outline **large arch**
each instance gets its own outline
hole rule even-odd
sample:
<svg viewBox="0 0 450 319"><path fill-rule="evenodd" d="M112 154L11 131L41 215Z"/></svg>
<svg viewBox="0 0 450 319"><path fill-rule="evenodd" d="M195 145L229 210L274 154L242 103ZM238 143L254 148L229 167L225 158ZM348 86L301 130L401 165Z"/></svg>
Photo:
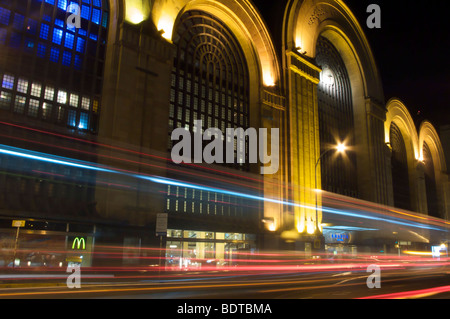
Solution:
<svg viewBox="0 0 450 319"><path fill-rule="evenodd" d="M297 72L303 79L296 79L289 73L285 78L285 87L291 90L306 90L305 86L296 88L294 82L309 80L310 90L316 91L319 80L318 76L310 80L315 71L322 72L310 64L315 64L317 44L320 37L326 38L336 49L343 61L349 77L352 94L351 98L355 123L354 128L355 142L351 150L356 156L358 196L363 199L381 203L388 203L388 191L385 183L387 176L385 161L384 125L385 113L384 94L377 66L368 41L357 19L346 5L341 0L289 0L285 9L282 38L282 44L286 54L283 55L283 68ZM301 152L292 149L293 172L292 177L294 183L298 183L300 187L313 188L315 179L320 180L321 178L313 167L321 155L319 135L317 124L308 129L315 136L304 137L298 127L304 127L309 124L305 121L304 109L318 117L317 101L307 105L300 99L293 98L291 102L289 111L299 114L298 119L301 123L297 125L297 118L290 122L292 139L308 139L314 146L301 151L311 156L307 159L298 160L294 157ZM317 210L295 212L297 228L300 232L305 228L304 224L310 224L314 221L316 229L321 230L321 217ZM320 200L314 195L299 195L298 200L320 204ZM310 66L297 71L295 63ZM291 91L288 95L298 96L297 92ZM310 73L305 75L305 68ZM295 170L301 170L297 175ZM317 182L317 188L321 187Z"/></svg>
<svg viewBox="0 0 450 319"><path fill-rule="evenodd" d="M375 98L379 102L384 103L384 95L378 69L368 41L357 19L343 1L337 0L290 0L286 8L284 21L283 36L283 48L289 51L297 51L314 60L316 54L317 41L320 35L328 38L338 50L345 63L351 78L354 96L359 96Z"/></svg>
<svg viewBox="0 0 450 319"><path fill-rule="evenodd" d="M392 149L397 146L393 144L399 141L391 141L391 133L394 126L400 131L400 137L404 143L404 145L406 152L406 160L408 172L410 197L411 201L411 208L419 212L426 213L423 196L424 186L420 184L422 180L421 177L422 175L420 163L419 140L415 124L405 104L399 99L393 98L387 102L387 112L385 126L385 141ZM392 179L393 186L395 189L395 180ZM394 174L399 172L392 172L392 178L394 179ZM395 200L396 193L392 192L394 198ZM392 169L397 169L393 167Z"/></svg>
<svg viewBox="0 0 450 319"><path fill-rule="evenodd" d="M406 146L408 155L412 158L417 160L420 158L419 143L419 139L416 127L414 122L407 108L403 102L397 98L393 98L387 102L387 112L385 124L385 142L390 144L390 139L389 135L392 123L394 123L399 127L402 132L403 137L405 141Z"/></svg>
<svg viewBox="0 0 450 319"><path fill-rule="evenodd" d="M447 170L446 163L442 146L438 133L432 124L428 121L424 121L421 125L419 131L419 142L420 160L424 162L425 168L425 173L428 175L427 168L431 168L434 172L431 177L429 183L433 183L436 184L431 186L436 189L430 190L430 185L427 185L427 196L436 197L437 203L431 203L428 199L428 210L432 208L438 211L429 211L428 213L434 216L446 219L448 219L448 205L450 195L446 186L448 183L448 178L446 174Z"/></svg>
<svg viewBox="0 0 450 319"><path fill-rule="evenodd" d="M151 17L157 28L167 40L171 41L173 30L177 20L184 12L191 10L201 10L213 15L227 24L240 43L249 63L250 73L256 73L259 77L258 82L270 87L279 83L281 77L278 59L268 30L262 18L255 7L247 0L234 1L214 0L174 0L168 1L156 0L153 5L151 11Z"/></svg>

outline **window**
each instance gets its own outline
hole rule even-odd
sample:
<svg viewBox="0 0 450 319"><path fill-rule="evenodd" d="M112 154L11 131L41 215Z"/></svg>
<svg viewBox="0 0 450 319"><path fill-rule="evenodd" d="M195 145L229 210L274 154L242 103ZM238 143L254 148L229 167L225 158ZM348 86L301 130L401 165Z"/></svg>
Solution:
<svg viewBox="0 0 450 319"><path fill-rule="evenodd" d="M177 47L171 77L171 89L169 99L169 136L174 128L183 128L195 132L194 120L201 119L203 123L202 130L210 127L227 128L242 127L245 131L249 126L249 74L247 64L238 41L224 23L212 16L202 11L187 11L180 19L174 33L174 43ZM212 192L200 191L179 187L168 187L166 206L167 211L176 214L180 213L204 215L243 216L244 201L240 199ZM236 169L248 170L250 166L238 164L237 152L235 152L235 163L228 165ZM207 54L213 49L221 57L220 61L214 58L215 54ZM247 209L247 216L256 216L253 209ZM248 157L248 146L243 154ZM168 137L168 144L169 148L173 145ZM230 117L231 114L240 116Z"/></svg>
<svg viewBox="0 0 450 319"><path fill-rule="evenodd" d="M345 64L337 50L329 40L321 36L317 43L317 55L316 60L318 65L324 70L321 74L321 80L318 86L318 96L319 122L321 153L329 149L329 145L335 145L337 141L346 141L347 146L351 146L355 144L352 92L350 80ZM345 196L358 197L357 177L354 173L357 165L355 152L349 152L342 156L335 157L334 154L329 152L322 158L321 165L322 187L324 190L340 194Z"/></svg>
<svg viewBox="0 0 450 319"><path fill-rule="evenodd" d="M42 23L44 24L41 24L40 34L40 38L44 39L45 40L49 39L48 38L49 30L49 25Z"/></svg>
<svg viewBox="0 0 450 319"><path fill-rule="evenodd" d="M46 46L44 44L40 43L39 42L37 49L37 53L38 57L43 58L45 57L46 53Z"/></svg>
<svg viewBox="0 0 450 319"><path fill-rule="evenodd" d="M23 15L15 13L14 16L13 27L18 30L24 29L23 28L24 22L25 17Z"/></svg>
<svg viewBox="0 0 450 319"><path fill-rule="evenodd" d="M66 127L69 113L65 106L76 108L75 120L80 121L74 127L96 133L98 125L98 116L91 117L92 112L99 113L100 107L98 102L101 95L108 21L108 2L104 0L84 0L80 1L70 0L40 0L18 1L0 1L0 50L3 54L5 65L21 62L28 64L26 68L18 65L16 74L0 74L0 83L2 95L1 108L17 113L40 118ZM66 25L68 4L81 5L80 12L82 19L81 28L74 28ZM95 110L91 106L91 101L96 101ZM19 74L22 70L28 74ZM80 114L83 109L87 114ZM73 114L69 115L73 121ZM66 93L71 92L73 96Z"/></svg>
<svg viewBox="0 0 450 319"><path fill-rule="evenodd" d="M75 36L69 32L66 32L65 37L64 46L69 49L72 49L74 45L74 40Z"/></svg>
<svg viewBox="0 0 450 319"><path fill-rule="evenodd" d="M57 102L62 104L66 104L67 102L67 92L63 91L58 91Z"/></svg>
<svg viewBox="0 0 450 319"><path fill-rule="evenodd" d="M20 78L18 81L17 87L17 91L26 94L28 89L28 81L24 79Z"/></svg>
<svg viewBox="0 0 450 319"><path fill-rule="evenodd" d="M63 52L62 64L68 66L70 66L71 62L71 60L72 54L70 52L66 51Z"/></svg>
<svg viewBox="0 0 450 319"><path fill-rule="evenodd" d="M70 94L69 105L74 107L78 107L78 95L74 94Z"/></svg>
<svg viewBox="0 0 450 319"><path fill-rule="evenodd" d="M69 110L68 116L68 120L67 124L70 126L75 127L76 125L76 113L77 115L76 111L72 110Z"/></svg>
<svg viewBox="0 0 450 319"><path fill-rule="evenodd" d="M28 115L33 117L37 117L38 116L39 106L39 101L37 100L31 99L29 103L28 111Z"/></svg>
<svg viewBox="0 0 450 319"><path fill-rule="evenodd" d="M51 118L52 108L53 108L52 104L50 104L46 102L44 102L42 106L42 117L43 119L47 119Z"/></svg>
<svg viewBox="0 0 450 319"><path fill-rule="evenodd" d="M0 108L3 109L9 109L10 107L11 98L11 94L10 92L0 91Z"/></svg>
<svg viewBox="0 0 450 319"><path fill-rule="evenodd" d="M0 7L0 23L4 25L9 25L9 20L11 12L11 11L4 8Z"/></svg>
<svg viewBox="0 0 450 319"><path fill-rule="evenodd" d="M17 95L15 99L14 110L14 112L21 114L23 114L25 109L26 101L26 97L18 95Z"/></svg>
<svg viewBox="0 0 450 319"><path fill-rule="evenodd" d="M79 52L84 52L85 46L85 40L83 38L79 37L77 39L76 51Z"/></svg>
<svg viewBox="0 0 450 319"><path fill-rule="evenodd" d="M51 100L51 102L54 98L54 89L53 87L49 87L47 86L45 90L45 96L44 96L46 100Z"/></svg>
<svg viewBox="0 0 450 319"><path fill-rule="evenodd" d="M87 129L88 127L88 123L89 117L87 113L83 112L81 112L80 115L80 119L78 127L80 129Z"/></svg>
<svg viewBox="0 0 450 319"><path fill-rule="evenodd" d="M90 102L89 98L84 97L83 96L81 105L82 109L87 110L89 110Z"/></svg>
<svg viewBox="0 0 450 319"><path fill-rule="evenodd" d="M41 95L42 88L41 84L36 83L32 83L31 91L31 95L35 97L40 97Z"/></svg>
<svg viewBox="0 0 450 319"><path fill-rule="evenodd" d="M59 49L54 47L52 47L50 51L50 60L53 62L58 62L59 58Z"/></svg>
<svg viewBox="0 0 450 319"><path fill-rule="evenodd" d="M55 28L54 27L53 34L52 42L56 44L60 45L61 43L63 32L61 29Z"/></svg>
<svg viewBox="0 0 450 319"><path fill-rule="evenodd" d="M194 120L202 119L204 129L212 127L225 128L242 127L245 131L249 126L249 76L247 64L239 43L227 26L213 16L201 11L188 11L181 17L174 36L174 42L178 47L177 54L174 60L171 78L170 109L169 127L173 128L184 127L190 130L194 129ZM249 170L249 164L239 165L239 161L244 159L237 158L237 152L235 152L235 163L230 165L236 169ZM215 54L207 54L212 47L221 57L220 61L215 58ZM248 142L244 151L245 157L248 158Z"/></svg>

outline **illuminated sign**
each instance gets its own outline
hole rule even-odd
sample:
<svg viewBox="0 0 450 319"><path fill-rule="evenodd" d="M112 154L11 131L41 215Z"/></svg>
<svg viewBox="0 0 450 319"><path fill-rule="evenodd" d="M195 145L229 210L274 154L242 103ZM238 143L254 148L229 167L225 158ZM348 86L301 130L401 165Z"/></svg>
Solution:
<svg viewBox="0 0 450 319"><path fill-rule="evenodd" d="M84 250L86 249L85 244L85 239L81 237L82 238L76 237L73 241L72 245L72 249L75 249L75 246L77 250L81 250L80 249Z"/></svg>
<svg viewBox="0 0 450 319"><path fill-rule="evenodd" d="M335 233L337 234L333 234L332 233L331 238L339 242L343 242L350 239L349 234L343 233Z"/></svg>

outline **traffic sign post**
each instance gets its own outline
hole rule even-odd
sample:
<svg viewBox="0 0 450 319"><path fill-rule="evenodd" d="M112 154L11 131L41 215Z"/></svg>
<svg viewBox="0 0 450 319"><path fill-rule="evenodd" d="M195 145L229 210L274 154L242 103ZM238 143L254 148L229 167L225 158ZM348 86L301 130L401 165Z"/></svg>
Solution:
<svg viewBox="0 0 450 319"><path fill-rule="evenodd" d="M14 269L15 268L16 258L18 241L20 228L25 226L25 220L13 220L12 223L12 227L16 227L16 233L14 249L13 261L12 265Z"/></svg>

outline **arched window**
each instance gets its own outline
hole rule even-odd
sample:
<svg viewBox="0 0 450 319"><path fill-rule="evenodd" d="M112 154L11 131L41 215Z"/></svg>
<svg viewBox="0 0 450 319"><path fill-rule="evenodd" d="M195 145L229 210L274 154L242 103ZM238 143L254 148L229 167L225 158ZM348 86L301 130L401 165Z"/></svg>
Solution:
<svg viewBox="0 0 450 319"><path fill-rule="evenodd" d="M249 77L247 64L242 50L237 40L225 24L209 14L199 11L188 11L180 19L173 38L177 48L174 58L171 85L169 134L176 128L185 128L193 133L194 120L202 120L203 129L212 128L218 128L225 134L226 128L242 128L246 130L249 126ZM248 163L248 146L246 142L245 145L235 145L235 168L248 170L247 164L236 164L240 161ZM237 159L237 147L244 149L246 158Z"/></svg>
<svg viewBox="0 0 450 319"><path fill-rule="evenodd" d="M428 215L436 217L441 218L440 210L439 208L437 192L435 171L434 164L430 149L427 143L424 141L423 151L424 161L426 193L427 199Z"/></svg>
<svg viewBox="0 0 450 319"><path fill-rule="evenodd" d="M390 132L390 142L392 149L392 156L391 160L392 176L393 187L394 203L395 207L402 208L402 209L411 210L411 202L409 181L409 177L407 155L405 144L400 130L396 124L392 122Z"/></svg>
<svg viewBox="0 0 450 319"><path fill-rule="evenodd" d="M207 13L200 11L189 11L181 16L175 30L173 41L177 48L175 52L171 81L169 120L169 150L173 146L170 136L174 128L184 128L194 134L194 121L201 120L203 125L202 129L217 128L221 130L225 139L226 128L249 128L249 77L247 64L241 47L236 38L224 23ZM247 204L243 199L225 194L209 191L169 186L167 190L167 205L166 210L171 213L185 213L203 216L220 216L230 218L253 218L258 215L250 213L256 211ZM234 162L226 165L241 170L248 170L248 143L238 146L235 138L234 151ZM237 158L238 147L243 150L246 158Z"/></svg>
<svg viewBox="0 0 450 319"><path fill-rule="evenodd" d="M108 23L108 7L106 1L98 0L1 0L0 5L0 109L65 126L75 130L97 132L99 105L102 87ZM79 27L73 27L67 23L68 16L78 11L82 19Z"/></svg>
<svg viewBox="0 0 450 319"><path fill-rule="evenodd" d="M354 121L351 85L347 70L343 61L338 52L331 42L324 37L320 37L318 41L316 62L322 69L320 82L318 86L319 123L321 152L325 151L339 143L345 142L347 146L354 146ZM331 152L325 155L321 161L322 189L328 191L352 197L358 197L357 181L356 176L356 155L352 152L337 156Z"/></svg>

